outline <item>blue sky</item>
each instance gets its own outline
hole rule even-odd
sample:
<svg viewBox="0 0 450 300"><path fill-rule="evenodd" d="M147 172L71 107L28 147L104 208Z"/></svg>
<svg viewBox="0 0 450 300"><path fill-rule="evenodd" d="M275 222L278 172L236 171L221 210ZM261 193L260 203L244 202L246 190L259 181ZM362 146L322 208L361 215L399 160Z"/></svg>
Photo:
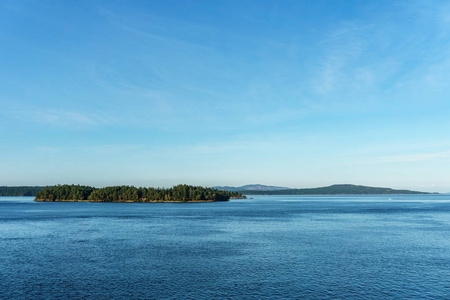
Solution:
<svg viewBox="0 0 450 300"><path fill-rule="evenodd" d="M348 183L450 193L450 3L446 1L125 1L31 1L4 0L0 5L0 185L50 185L60 183L75 183L99 186L122 184L141 186L170 186L180 183L208 186L257 183L293 187L313 187L339 183Z"/></svg>

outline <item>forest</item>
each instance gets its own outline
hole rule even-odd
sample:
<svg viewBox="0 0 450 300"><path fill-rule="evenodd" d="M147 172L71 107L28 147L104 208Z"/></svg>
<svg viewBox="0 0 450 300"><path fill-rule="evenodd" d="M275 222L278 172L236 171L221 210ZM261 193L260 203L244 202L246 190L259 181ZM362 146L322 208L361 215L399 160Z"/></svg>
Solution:
<svg viewBox="0 0 450 300"><path fill-rule="evenodd" d="M43 189L45 187L41 186L0 186L0 196L35 196L37 192Z"/></svg>
<svg viewBox="0 0 450 300"><path fill-rule="evenodd" d="M96 188L88 186L74 185L64 185L48 186L37 193L35 201L78 201L109 202L181 202L226 201L232 198L243 198L242 194L235 192L231 192L204 187L181 184L168 188L149 188L141 187L137 188L133 186L113 186L101 188Z"/></svg>

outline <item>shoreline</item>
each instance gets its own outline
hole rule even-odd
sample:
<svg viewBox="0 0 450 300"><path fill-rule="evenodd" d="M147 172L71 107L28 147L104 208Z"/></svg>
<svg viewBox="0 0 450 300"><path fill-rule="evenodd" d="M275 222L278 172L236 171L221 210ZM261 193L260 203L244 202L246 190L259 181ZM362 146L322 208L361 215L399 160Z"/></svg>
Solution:
<svg viewBox="0 0 450 300"><path fill-rule="evenodd" d="M87 200L59 200L39 199L35 199L32 201L39 202L82 202L103 203L194 203L215 202L225 202L230 200L218 200L220 201L212 200L200 200L178 201L157 200L143 201L135 201L131 200L121 201L109 201Z"/></svg>

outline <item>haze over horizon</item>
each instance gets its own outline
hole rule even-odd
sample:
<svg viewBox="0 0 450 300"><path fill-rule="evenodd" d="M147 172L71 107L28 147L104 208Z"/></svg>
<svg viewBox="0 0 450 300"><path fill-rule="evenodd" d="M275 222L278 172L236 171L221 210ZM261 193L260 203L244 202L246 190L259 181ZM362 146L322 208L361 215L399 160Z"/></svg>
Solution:
<svg viewBox="0 0 450 300"><path fill-rule="evenodd" d="M341 183L429 192L450 192L450 35L450 1L255 1L22 1L5 0L0 3L0 140L0 185L51 185L62 183L101 186L122 184L140 186L170 186L181 183L206 186L240 186L254 183L295 188L318 187Z"/></svg>

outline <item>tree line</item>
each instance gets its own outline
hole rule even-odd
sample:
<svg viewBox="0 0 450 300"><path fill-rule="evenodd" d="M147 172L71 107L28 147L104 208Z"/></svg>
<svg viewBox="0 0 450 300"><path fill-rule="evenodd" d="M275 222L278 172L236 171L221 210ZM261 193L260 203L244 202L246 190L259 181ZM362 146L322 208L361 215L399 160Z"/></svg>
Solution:
<svg viewBox="0 0 450 300"><path fill-rule="evenodd" d="M184 202L191 201L225 201L231 198L240 198L244 196L237 192L230 192L211 188L181 184L170 188L151 188L141 187L137 188L133 186L115 186L100 188L96 188L88 186L74 185L64 185L48 186L36 193L36 200L55 201L86 200L104 202L122 202L126 201L139 202L168 201Z"/></svg>
<svg viewBox="0 0 450 300"><path fill-rule="evenodd" d="M45 187L41 186L0 186L0 196L35 196L37 192L43 189Z"/></svg>

